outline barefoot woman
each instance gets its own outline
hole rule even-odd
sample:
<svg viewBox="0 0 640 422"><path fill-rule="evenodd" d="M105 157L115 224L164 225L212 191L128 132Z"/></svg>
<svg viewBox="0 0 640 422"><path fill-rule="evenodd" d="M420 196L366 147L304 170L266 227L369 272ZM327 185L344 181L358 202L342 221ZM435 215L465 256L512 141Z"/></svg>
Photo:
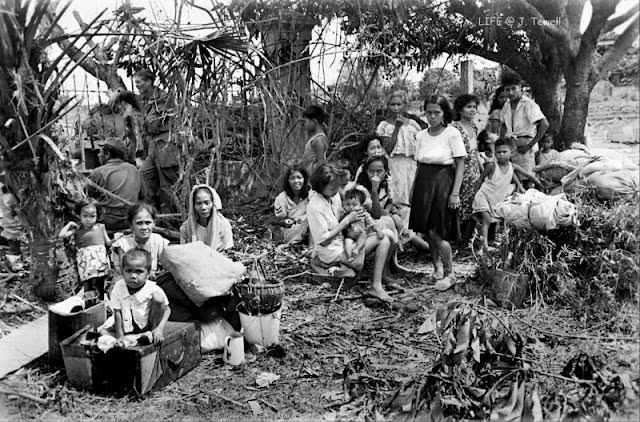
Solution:
<svg viewBox="0 0 640 422"><path fill-rule="evenodd" d="M312 196L307 207L307 217L311 233L319 259L326 265L335 265L344 264L359 272L363 268L365 255L373 252L375 253L372 283L368 293L372 296L384 301L393 301L383 287L383 279L390 255L390 241L387 236L380 240L374 235L367 238L364 250L353 260L349 261L344 251L344 239L342 232L349 224L361 216L357 212L352 212L344 216L340 197L338 193L339 185L335 167L324 163L316 169L311 178L311 186L317 194Z"/></svg>
<svg viewBox="0 0 640 422"><path fill-rule="evenodd" d="M432 95L425 100L425 110L430 127L416 134L416 157L418 167L411 205L409 228L426 235L429 241L434 263L436 278L444 277L436 283L435 288L442 291L448 289L456 283L453 272L451 246L449 242L458 240L459 234L459 225L456 211L460 206L460 190L462 181L466 151L460 131L448 125L452 118L451 107L445 98L439 95ZM444 267L442 276L437 269L440 258Z"/></svg>

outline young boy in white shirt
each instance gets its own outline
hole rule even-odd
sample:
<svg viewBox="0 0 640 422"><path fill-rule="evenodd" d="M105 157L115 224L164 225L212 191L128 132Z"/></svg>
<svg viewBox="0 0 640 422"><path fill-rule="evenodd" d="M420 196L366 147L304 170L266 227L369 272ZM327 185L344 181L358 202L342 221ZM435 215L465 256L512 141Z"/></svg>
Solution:
<svg viewBox="0 0 640 422"><path fill-rule="evenodd" d="M539 142L549 127L549 123L536 102L522 93L522 81L519 75L515 73L509 72L502 76L502 85L509 98L502 108L500 116L502 122L501 135L514 140L516 146L510 160L530 173L535 166L535 155ZM523 181L523 185L529 185L528 181Z"/></svg>
<svg viewBox="0 0 640 422"><path fill-rule="evenodd" d="M115 283L109 303L114 313L115 322L114 326L117 344L124 345L124 336L128 334L136 334L150 331L152 343L158 345L163 341L163 331L170 314L169 301L163 290L153 282L147 280L151 267L152 259L150 254L145 249L133 249L126 252L122 259L122 274L124 278Z"/></svg>

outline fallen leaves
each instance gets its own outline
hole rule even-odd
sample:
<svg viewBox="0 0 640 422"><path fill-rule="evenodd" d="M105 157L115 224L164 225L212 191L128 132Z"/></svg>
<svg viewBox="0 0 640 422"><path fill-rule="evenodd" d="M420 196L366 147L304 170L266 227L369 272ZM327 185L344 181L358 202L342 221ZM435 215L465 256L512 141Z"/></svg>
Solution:
<svg viewBox="0 0 640 422"><path fill-rule="evenodd" d="M266 372L262 372L257 376L255 381L258 386L258 387L265 388L269 386L271 384L280 379L280 376L272 373Z"/></svg>

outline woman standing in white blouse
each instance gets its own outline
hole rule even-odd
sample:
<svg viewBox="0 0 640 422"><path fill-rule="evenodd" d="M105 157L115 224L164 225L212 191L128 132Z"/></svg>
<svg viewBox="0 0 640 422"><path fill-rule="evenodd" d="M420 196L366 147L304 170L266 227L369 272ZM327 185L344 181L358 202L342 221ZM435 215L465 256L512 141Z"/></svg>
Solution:
<svg viewBox="0 0 640 422"><path fill-rule="evenodd" d="M409 205L416 171L416 162L414 157L415 147L415 136L422 129L415 121L403 115L408 103L407 92L398 90L391 93L388 102L389 117L377 125L376 134L381 137L383 147L389 155L389 167L392 182L390 188L392 196L397 204Z"/></svg>
<svg viewBox="0 0 640 422"><path fill-rule="evenodd" d="M415 155L418 166L411 204L409 228L426 235L429 241L437 281L435 288L442 291L446 290L456 283L454 274L450 242L459 239L459 227L457 211L460 206L460 192L464 168L464 160L467 154L460 131L448 125L452 119L452 110L447 100L439 95L432 95L425 100L424 107L430 127L416 134L416 148ZM440 259L442 260L442 269L438 268Z"/></svg>

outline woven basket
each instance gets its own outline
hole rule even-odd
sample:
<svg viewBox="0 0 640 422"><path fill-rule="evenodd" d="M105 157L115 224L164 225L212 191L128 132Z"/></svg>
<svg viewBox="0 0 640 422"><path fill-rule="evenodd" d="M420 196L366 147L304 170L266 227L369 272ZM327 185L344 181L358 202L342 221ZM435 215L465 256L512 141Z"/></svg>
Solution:
<svg viewBox="0 0 640 422"><path fill-rule="evenodd" d="M249 280L240 284L235 285L233 289L234 294L238 299L237 310L247 315L253 316L270 314L281 308L284 291L284 286L282 282L273 284L267 283L264 268L259 260L254 259Z"/></svg>
<svg viewBox="0 0 640 422"><path fill-rule="evenodd" d="M239 302L237 306L238 311L251 316L271 314L281 308L284 291L284 287L283 283L271 284L243 284L234 285L234 295L239 298Z"/></svg>
<svg viewBox="0 0 640 422"><path fill-rule="evenodd" d="M558 166L550 167L545 169L538 172L537 173L538 176L547 180L550 180L554 182L560 182L563 177L570 173L573 169L568 167Z"/></svg>

